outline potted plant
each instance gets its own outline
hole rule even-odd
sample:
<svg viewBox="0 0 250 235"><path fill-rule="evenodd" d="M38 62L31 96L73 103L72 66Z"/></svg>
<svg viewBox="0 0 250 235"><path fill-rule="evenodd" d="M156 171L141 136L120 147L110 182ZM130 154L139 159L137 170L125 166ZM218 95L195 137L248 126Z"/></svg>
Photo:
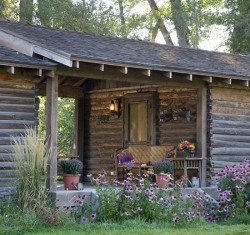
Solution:
<svg viewBox="0 0 250 235"><path fill-rule="evenodd" d="M172 161L163 159L165 160L163 160L157 161L153 163L153 168L155 175L156 179L156 183L157 181L159 187L168 187L169 181L173 179L172 178L171 173L174 167L174 165Z"/></svg>
<svg viewBox="0 0 250 235"><path fill-rule="evenodd" d="M72 190L76 190L77 188L75 187L78 182L79 184L79 179L81 175L82 174L80 174L83 168L83 166L82 162L76 159L72 159L68 160L61 160L59 165L63 173L63 177L65 189Z"/></svg>
<svg viewBox="0 0 250 235"><path fill-rule="evenodd" d="M186 157L192 157L190 158L194 157L195 148L194 144L193 144L188 141L184 141L182 142L178 145L178 148L183 151Z"/></svg>

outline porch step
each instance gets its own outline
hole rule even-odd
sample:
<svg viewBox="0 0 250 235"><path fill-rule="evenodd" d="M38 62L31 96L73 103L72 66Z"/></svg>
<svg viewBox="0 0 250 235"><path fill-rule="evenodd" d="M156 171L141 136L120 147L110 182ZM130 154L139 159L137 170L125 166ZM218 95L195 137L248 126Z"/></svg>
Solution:
<svg viewBox="0 0 250 235"><path fill-rule="evenodd" d="M84 190L65 190L61 188L56 191L51 192L51 194L53 198L56 202L56 206L60 207L58 208L63 208L67 207L74 206L74 201L78 198L82 197L84 194L87 198L87 200L91 200L92 204L95 197L94 195L96 192L94 188L92 187L85 187Z"/></svg>

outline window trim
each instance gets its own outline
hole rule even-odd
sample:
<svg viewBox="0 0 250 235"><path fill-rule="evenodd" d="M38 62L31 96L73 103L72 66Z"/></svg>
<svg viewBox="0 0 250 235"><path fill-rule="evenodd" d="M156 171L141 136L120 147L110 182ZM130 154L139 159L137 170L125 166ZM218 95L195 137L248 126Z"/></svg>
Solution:
<svg viewBox="0 0 250 235"><path fill-rule="evenodd" d="M155 128L156 130L155 117L155 111L156 107L155 103L156 92L144 92L146 93L142 93L126 94L123 98L123 147L126 147L130 145L155 145L156 143L156 134ZM142 142L136 143L129 142L129 125L128 120L129 122L128 105L131 103L135 103L144 102L147 101L148 109L147 108L148 122L148 129L147 133L148 137L146 142Z"/></svg>

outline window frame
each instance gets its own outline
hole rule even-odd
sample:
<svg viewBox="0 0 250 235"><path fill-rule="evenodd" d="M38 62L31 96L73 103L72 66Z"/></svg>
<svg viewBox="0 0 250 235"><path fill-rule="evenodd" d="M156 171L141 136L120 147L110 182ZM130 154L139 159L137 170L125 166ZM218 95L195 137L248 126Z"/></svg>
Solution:
<svg viewBox="0 0 250 235"><path fill-rule="evenodd" d="M155 126L155 101L156 93L154 92L146 92L148 93L144 93L126 94L123 98L123 147L126 147L132 145L155 145L156 141ZM129 139L129 104L134 103L139 103L142 102L147 102L147 141L143 142L130 142Z"/></svg>

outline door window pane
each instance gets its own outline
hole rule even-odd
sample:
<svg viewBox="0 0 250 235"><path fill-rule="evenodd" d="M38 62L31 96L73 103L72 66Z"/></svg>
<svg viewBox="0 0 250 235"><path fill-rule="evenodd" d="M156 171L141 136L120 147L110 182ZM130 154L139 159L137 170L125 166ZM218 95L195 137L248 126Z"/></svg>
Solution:
<svg viewBox="0 0 250 235"><path fill-rule="evenodd" d="M128 106L129 116L129 120L128 124L129 128L129 142L134 143L147 142L147 128L148 130L147 123L147 102L143 102L139 103L130 103Z"/></svg>

